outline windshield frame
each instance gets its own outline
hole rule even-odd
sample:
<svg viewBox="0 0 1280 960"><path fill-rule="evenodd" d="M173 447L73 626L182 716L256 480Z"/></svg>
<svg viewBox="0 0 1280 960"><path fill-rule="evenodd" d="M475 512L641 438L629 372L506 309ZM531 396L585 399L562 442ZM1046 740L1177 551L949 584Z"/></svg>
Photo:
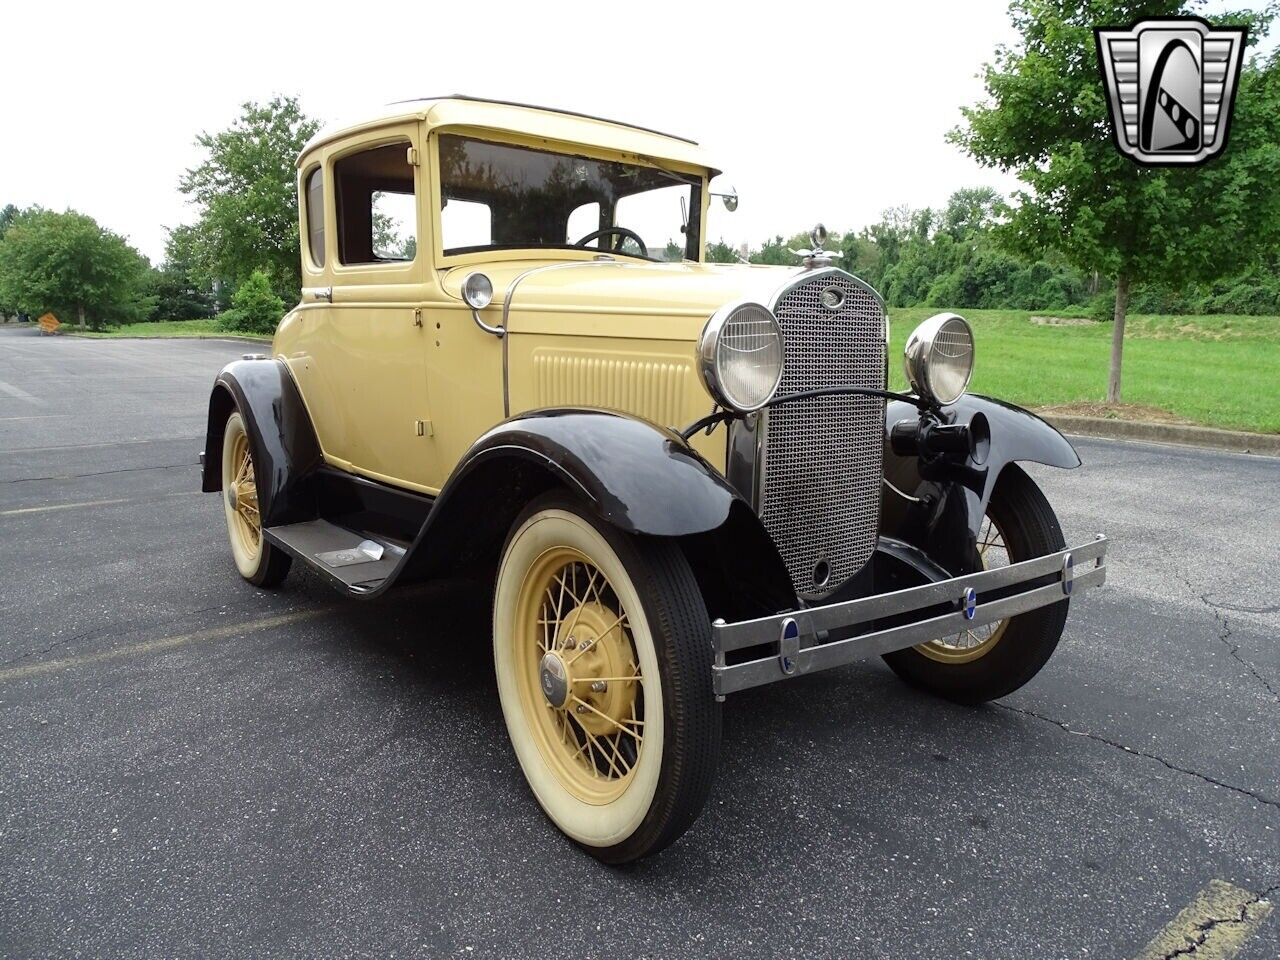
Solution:
<svg viewBox="0 0 1280 960"><path fill-rule="evenodd" d="M649 168L667 175L674 185L688 185L690 199L682 262L701 262L703 258L708 172L705 167L676 161L523 135L517 132L459 126L431 129L427 153L430 165L429 213L434 259L442 268L487 260L540 259L549 254L580 254L585 259L594 259L602 254L647 263L667 263L663 258L624 251L604 250L596 246L580 246L573 243L536 245L498 244L445 248L441 216L444 191L440 151L440 136L452 136L499 145L597 162L625 164Z"/></svg>

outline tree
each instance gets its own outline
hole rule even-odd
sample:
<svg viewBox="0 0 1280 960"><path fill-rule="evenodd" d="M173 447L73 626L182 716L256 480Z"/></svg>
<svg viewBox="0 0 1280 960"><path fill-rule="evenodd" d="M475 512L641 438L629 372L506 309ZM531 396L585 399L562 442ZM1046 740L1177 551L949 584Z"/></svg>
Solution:
<svg viewBox="0 0 1280 960"><path fill-rule="evenodd" d="M7 204L0 212L0 240L2 240L8 229L17 218L20 212L14 204ZM14 308L2 299L0 299L0 321L7 322L11 314L15 312Z"/></svg>
<svg viewBox="0 0 1280 960"><path fill-rule="evenodd" d="M273 292L268 274L261 269L252 272L240 286L232 297L233 308L220 315L221 324L225 329L259 333L272 333L282 317L284 310L284 301Z"/></svg>
<svg viewBox="0 0 1280 960"><path fill-rule="evenodd" d="M1096 60L1093 27L1128 24L1139 18L1182 15L1199 7L1195 0L1013 0L1010 17L1022 40L1014 47L1000 46L983 73L988 100L963 111L966 123L951 132L950 138L983 164L1015 173L1027 187L1017 192L1010 218L995 231L1006 248L1034 259L1056 249L1080 270L1112 277L1115 283L1114 324L1107 402L1119 402L1125 317L1132 285L1145 281L1181 286L1241 272L1280 243L1280 93L1276 59L1251 61L1241 72L1230 142L1225 152L1199 168L1141 168L1119 153L1112 141L1105 94ZM1275 12L1270 6L1263 13L1239 12L1222 19L1249 25L1251 40L1264 33Z"/></svg>
<svg viewBox="0 0 1280 960"><path fill-rule="evenodd" d="M169 229L164 262L160 267L152 271L150 277L151 292L156 297L155 318L163 320L181 320L214 316L214 299L208 283L200 277L195 254L195 241L193 228L186 226Z"/></svg>
<svg viewBox="0 0 1280 960"><path fill-rule="evenodd" d="M20 214L20 210L13 204L8 204L2 209L0 209L0 239L2 239L9 228L17 219Z"/></svg>
<svg viewBox="0 0 1280 960"><path fill-rule="evenodd" d="M264 267L278 296L296 300L301 286L295 160L319 125L304 115L295 97L277 97L265 104L245 103L242 115L227 129L215 134L201 133L196 142L208 153L204 161L184 174L178 187L200 211L191 230L198 271L202 279L237 287L256 270Z"/></svg>
<svg viewBox="0 0 1280 960"><path fill-rule="evenodd" d="M705 261L711 263L740 263L740 255L736 248L722 240L706 244Z"/></svg>
<svg viewBox="0 0 1280 960"><path fill-rule="evenodd" d="M146 319L155 303L146 290L149 263L121 237L99 226L91 217L71 211L61 213L32 209L20 214L0 240L0 301L34 315L51 310L65 319L75 316L81 327Z"/></svg>
<svg viewBox="0 0 1280 960"><path fill-rule="evenodd" d="M800 257L792 253L790 247L781 235L775 235L772 239L766 240L758 250L751 253L748 259L752 263L774 265L799 265Z"/></svg>

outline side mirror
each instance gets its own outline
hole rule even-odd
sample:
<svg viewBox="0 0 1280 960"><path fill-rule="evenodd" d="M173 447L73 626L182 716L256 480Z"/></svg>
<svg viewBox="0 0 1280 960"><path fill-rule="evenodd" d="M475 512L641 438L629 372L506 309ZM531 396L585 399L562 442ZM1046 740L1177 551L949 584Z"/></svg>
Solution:
<svg viewBox="0 0 1280 960"><path fill-rule="evenodd" d="M712 191L710 195L720 197L727 211L734 212L738 208L739 202L739 198L735 188L731 185L728 185L723 192Z"/></svg>

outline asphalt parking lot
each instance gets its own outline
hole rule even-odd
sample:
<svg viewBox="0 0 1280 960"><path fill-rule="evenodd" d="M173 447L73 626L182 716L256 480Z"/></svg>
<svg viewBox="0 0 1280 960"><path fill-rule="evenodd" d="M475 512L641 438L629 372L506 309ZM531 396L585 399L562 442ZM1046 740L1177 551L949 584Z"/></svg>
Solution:
<svg viewBox="0 0 1280 960"><path fill-rule="evenodd" d="M487 616L478 592L464 584L427 585L371 605L343 601L304 572L267 594L243 584L231 564L218 498L196 493L208 387L219 365L255 347L227 341L86 341L2 328L0 340L0 956L239 957L244 956L1134 958L1176 916L1221 880L1261 897L1280 890L1280 460L1082 439L1083 470L1035 469L1074 543L1102 530L1112 536L1109 585L1075 604L1062 647L1036 681L994 706L965 710L907 689L878 660L730 697L718 785L702 821L667 854L625 869L604 868L563 839L535 807L506 740L492 676ZM1257 905L1195 921L1246 960L1280 956L1280 916L1257 919Z"/></svg>

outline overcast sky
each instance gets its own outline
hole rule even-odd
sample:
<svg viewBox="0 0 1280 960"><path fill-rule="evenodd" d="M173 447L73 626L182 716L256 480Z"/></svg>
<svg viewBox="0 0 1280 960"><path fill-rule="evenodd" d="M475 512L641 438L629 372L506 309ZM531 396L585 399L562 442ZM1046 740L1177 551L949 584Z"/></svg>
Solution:
<svg viewBox="0 0 1280 960"><path fill-rule="evenodd" d="M166 227L193 219L176 183L182 171L201 159L193 137L228 126L245 100L264 100L277 93L298 95L306 112L326 122L389 101L455 92L554 106L618 119L687 136L706 145L743 198L735 215L715 207L709 236L756 245L774 233L800 231L819 219L835 230L862 227L892 204L940 205L956 188L983 183L1010 190L1011 179L980 167L944 141L945 132L960 120L959 108L982 96L977 74L998 43L1013 41L1005 1L776 4L470 2L345 3L75 4L5 2L0 18L5 45L0 124L0 203L79 209L123 235L154 261L162 259Z"/></svg>

